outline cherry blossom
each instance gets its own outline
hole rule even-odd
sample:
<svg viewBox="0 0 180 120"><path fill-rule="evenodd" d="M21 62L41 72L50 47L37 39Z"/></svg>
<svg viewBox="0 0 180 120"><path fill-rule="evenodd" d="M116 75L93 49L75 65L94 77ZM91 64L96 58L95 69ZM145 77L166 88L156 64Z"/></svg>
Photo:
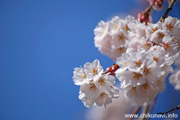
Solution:
<svg viewBox="0 0 180 120"><path fill-rule="evenodd" d="M88 62L82 67L75 68L73 74L73 80L75 84L80 86L79 98L87 108L96 105L105 107L112 102L112 98L119 98L119 89L124 90L124 94L130 99L137 103L142 104L145 102L149 103L153 101L158 94L164 91L166 87L165 80L169 74L173 72L172 64L174 63L174 60L177 65L178 63L180 47L180 37L179 33L180 29L180 20L176 18L168 16L164 21L165 22L149 23L140 22L131 16L127 16L124 20L117 16L106 22L102 21L97 26L94 31L95 36L94 39L95 46L99 49L100 52L108 56L115 61L115 64L104 71L98 59L95 60L91 63ZM180 72L175 72L170 78L170 82L175 85L175 89L180 89L180 84L179 80ZM154 9L162 9L162 0L149 0L150 4L153 4ZM115 87L116 77L120 82L120 88Z"/></svg>
<svg viewBox="0 0 180 120"><path fill-rule="evenodd" d="M180 90L180 70L176 71L171 75L169 80L171 84L173 84L174 85L176 90Z"/></svg>
<svg viewBox="0 0 180 120"><path fill-rule="evenodd" d="M81 100L86 107L91 107L95 105L99 105L100 106L104 105L106 108L106 105L112 102L111 98L118 98L119 96L118 97L119 90L114 86L115 84L115 80L114 76L106 74L103 74L103 69L101 65L100 64L99 60L95 59L92 63L89 62L85 63L84 68L80 67L81 68L75 68L73 74L74 72L73 81L74 81L76 85L80 85L79 99Z"/></svg>

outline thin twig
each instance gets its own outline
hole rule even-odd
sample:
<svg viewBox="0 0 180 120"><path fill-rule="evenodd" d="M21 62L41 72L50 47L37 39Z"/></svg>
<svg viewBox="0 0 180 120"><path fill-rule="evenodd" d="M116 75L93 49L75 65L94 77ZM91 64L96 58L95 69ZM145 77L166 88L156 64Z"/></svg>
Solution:
<svg viewBox="0 0 180 120"><path fill-rule="evenodd" d="M177 0L171 0L171 2L168 7L166 11L162 17L160 18L160 22L163 22L165 18L166 18L168 14L172 9L173 6L176 1Z"/></svg>
<svg viewBox="0 0 180 120"><path fill-rule="evenodd" d="M145 10L144 13L149 13L152 8L152 6L155 4L153 4L149 5Z"/></svg>
<svg viewBox="0 0 180 120"><path fill-rule="evenodd" d="M139 104L134 110L132 113L133 114L137 114L140 109L140 108ZM134 118L135 117L131 118L128 120L133 120Z"/></svg>
<svg viewBox="0 0 180 120"><path fill-rule="evenodd" d="M178 105L178 106L166 112L162 113L158 113L156 114L160 114L164 115L171 112L175 110L179 110L180 109L180 105Z"/></svg>

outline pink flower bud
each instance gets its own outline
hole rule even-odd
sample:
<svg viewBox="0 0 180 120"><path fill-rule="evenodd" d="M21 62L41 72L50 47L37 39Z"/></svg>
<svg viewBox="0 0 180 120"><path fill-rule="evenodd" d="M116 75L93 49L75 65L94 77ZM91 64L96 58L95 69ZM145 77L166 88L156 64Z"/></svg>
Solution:
<svg viewBox="0 0 180 120"><path fill-rule="evenodd" d="M163 7L163 0L156 0L154 4L154 7L158 10L162 9Z"/></svg>
<svg viewBox="0 0 180 120"><path fill-rule="evenodd" d="M147 22L148 24L150 21L150 17L149 13L145 13L143 12L138 14L138 19L141 23L145 22L147 26Z"/></svg>
<svg viewBox="0 0 180 120"><path fill-rule="evenodd" d="M106 70L106 72L110 72L112 68L110 67L109 66Z"/></svg>
<svg viewBox="0 0 180 120"><path fill-rule="evenodd" d="M109 75L113 75L114 77L115 73L115 71L120 67L116 64L112 65L114 66L109 67L106 69L106 73Z"/></svg>

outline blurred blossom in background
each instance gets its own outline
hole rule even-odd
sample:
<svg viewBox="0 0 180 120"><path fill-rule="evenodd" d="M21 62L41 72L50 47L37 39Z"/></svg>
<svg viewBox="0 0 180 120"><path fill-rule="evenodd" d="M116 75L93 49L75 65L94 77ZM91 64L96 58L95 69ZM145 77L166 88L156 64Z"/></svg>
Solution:
<svg viewBox="0 0 180 120"><path fill-rule="evenodd" d="M112 104L109 105L106 109L103 107L94 107L89 110L89 112L87 112L86 120L120 120L118 119L124 120L125 118L124 119L124 114L129 113L131 110L131 113L133 108L134 110L134 107L132 103L131 105L132 101L129 100L125 95L124 91L123 91L119 93L120 97L118 99L114 99L112 103Z"/></svg>
<svg viewBox="0 0 180 120"><path fill-rule="evenodd" d="M1 0L0 3L0 56L1 56L0 63L0 120L87 120L114 120L118 117L126 112L132 112L133 106L123 97L123 93L120 93L120 98L114 101L111 105L107 106L106 110L102 107L95 107L87 110L78 98L79 87L74 85L72 79L73 73L73 69L88 62L91 62L95 59L99 59L103 68L106 68L114 63L111 59L104 55L102 55L94 45L94 29L101 20L107 21L117 14L121 19L128 15L132 15L136 17L138 13L142 12L149 4L144 0L133 0L129 1L119 0L111 0L107 1L101 0L87 0L89 1L79 0L74 1L72 0ZM174 91L174 86L172 86L167 79L166 84L167 89L162 93L159 94L152 113L164 112L180 104L180 92L175 90ZM180 18L180 3L177 2L173 8L169 15ZM154 12L152 21L157 22L164 12L164 11ZM164 9L168 7L168 2L164 2ZM180 115L180 109L179 111L174 112Z"/></svg>

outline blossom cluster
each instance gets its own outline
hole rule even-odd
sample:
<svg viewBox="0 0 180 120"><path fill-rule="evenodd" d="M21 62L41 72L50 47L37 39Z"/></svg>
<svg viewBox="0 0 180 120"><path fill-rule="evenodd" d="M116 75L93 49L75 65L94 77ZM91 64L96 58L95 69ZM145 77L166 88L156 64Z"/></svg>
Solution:
<svg viewBox="0 0 180 120"><path fill-rule="evenodd" d="M169 57L163 57L161 56L165 56L164 51L157 47L153 47L157 49L155 50L153 49L146 52L131 52L123 54L122 56L117 59L117 64L121 67L120 69L116 71L116 76L121 82L121 88L125 89L127 95L130 99L134 99L136 101L146 102L150 102L155 98L158 93L164 91L165 89L165 79L169 72L173 72L171 66L169 66L173 63L167 58Z"/></svg>
<svg viewBox="0 0 180 120"><path fill-rule="evenodd" d="M125 89L128 97L139 101L146 102L151 102L156 96L160 92L165 91L165 79L169 73L173 71L171 66L173 63L177 55L176 55L179 50L179 44L180 38L179 34L180 28L180 20L169 16L163 23L159 22L155 24L150 23L148 24L141 23L136 20L133 17L129 16L123 20L118 17L114 17L111 21L105 22L107 23L101 21L95 30L95 46L99 48L100 52L104 53L113 59L119 65L120 69L116 71L116 76L121 82L121 88ZM100 25L103 23L105 27ZM104 31L105 32L99 32Z"/></svg>
<svg viewBox="0 0 180 120"><path fill-rule="evenodd" d="M165 53L166 52L170 55L176 54L178 46L180 39L179 30L180 32L180 20L177 20L179 19L168 16L163 23L159 22L155 24L150 23L147 25L136 20L134 17L130 16L126 17L125 20L120 19L120 18L116 16L112 18L112 20L106 22L102 21L97 26L94 31L95 35L95 46L98 47L99 51L113 59L114 61L124 53L128 50L140 51L145 50L145 51L149 50L152 46L160 46L165 49Z"/></svg>
<svg viewBox="0 0 180 120"><path fill-rule="evenodd" d="M121 89L125 90L126 97L138 103L150 102L156 98L157 94L165 90L165 79L169 73L173 72L172 65L177 58L179 49L180 41L180 20L176 18L170 17L170 16L163 21L165 22L157 22L156 24L150 23L142 23L137 20L131 16L127 16L124 20L120 18L116 16L111 20L106 22L102 21L97 26L94 31L95 35L95 45L101 53L105 54L111 58L117 63L112 66L108 68L104 73L103 69L98 60L96 60L92 63L86 63L82 69L82 67L74 69L74 73L73 80L76 85L80 85L80 93L79 98L83 102L85 106L90 107L94 105L102 106L102 105L106 106L108 104L112 102L112 98L117 98L119 94L118 95L118 90L115 86L115 79L114 74L121 83ZM177 81L172 81L173 85L174 84L180 85ZM178 71L178 75L174 75L179 78L180 75ZM176 88L180 88L176 86Z"/></svg>
<svg viewBox="0 0 180 120"><path fill-rule="evenodd" d="M180 70L178 70L174 72L170 77L170 83L174 85L176 90L180 90Z"/></svg>
<svg viewBox="0 0 180 120"><path fill-rule="evenodd" d="M102 53L107 55L115 61L116 59L124 53L125 53L128 46L127 45L130 39L132 39L129 37L131 37L129 33L133 28L135 24L139 23L138 21L134 19L134 17L129 16L125 18L125 20L120 19L118 16L116 16L112 18L112 20L107 22L101 21L100 22L96 28L95 28L94 32L95 36L94 41L95 39L95 46L98 47L99 51Z"/></svg>
<svg viewBox="0 0 180 120"><path fill-rule="evenodd" d="M87 62L84 66L84 68L80 67L81 68L75 68L73 74L74 72L73 80L76 85L80 85L80 93L79 98L83 103L86 107L91 107L95 105L102 106L103 104L106 108L106 105L112 102L112 98L116 98L119 97L119 93L118 95L119 89L114 86L115 84L115 80L114 76L106 74L103 74L103 69L101 65L100 64L99 60L95 60L91 63Z"/></svg>
<svg viewBox="0 0 180 120"><path fill-rule="evenodd" d="M109 106L105 109L102 107L98 107L98 106L91 108L93 109L88 110L87 114L86 115L87 120L127 120L127 118L125 118L124 114L126 114L134 108L134 106L133 101L127 98L125 93L122 89L120 93L119 91L119 95L120 97L116 99L114 99L112 103L108 105Z"/></svg>
<svg viewBox="0 0 180 120"><path fill-rule="evenodd" d="M169 79L170 83L174 85L176 90L180 90L180 50L178 54L179 54L179 55L175 60L174 66L175 64L175 69L173 73L170 77Z"/></svg>

